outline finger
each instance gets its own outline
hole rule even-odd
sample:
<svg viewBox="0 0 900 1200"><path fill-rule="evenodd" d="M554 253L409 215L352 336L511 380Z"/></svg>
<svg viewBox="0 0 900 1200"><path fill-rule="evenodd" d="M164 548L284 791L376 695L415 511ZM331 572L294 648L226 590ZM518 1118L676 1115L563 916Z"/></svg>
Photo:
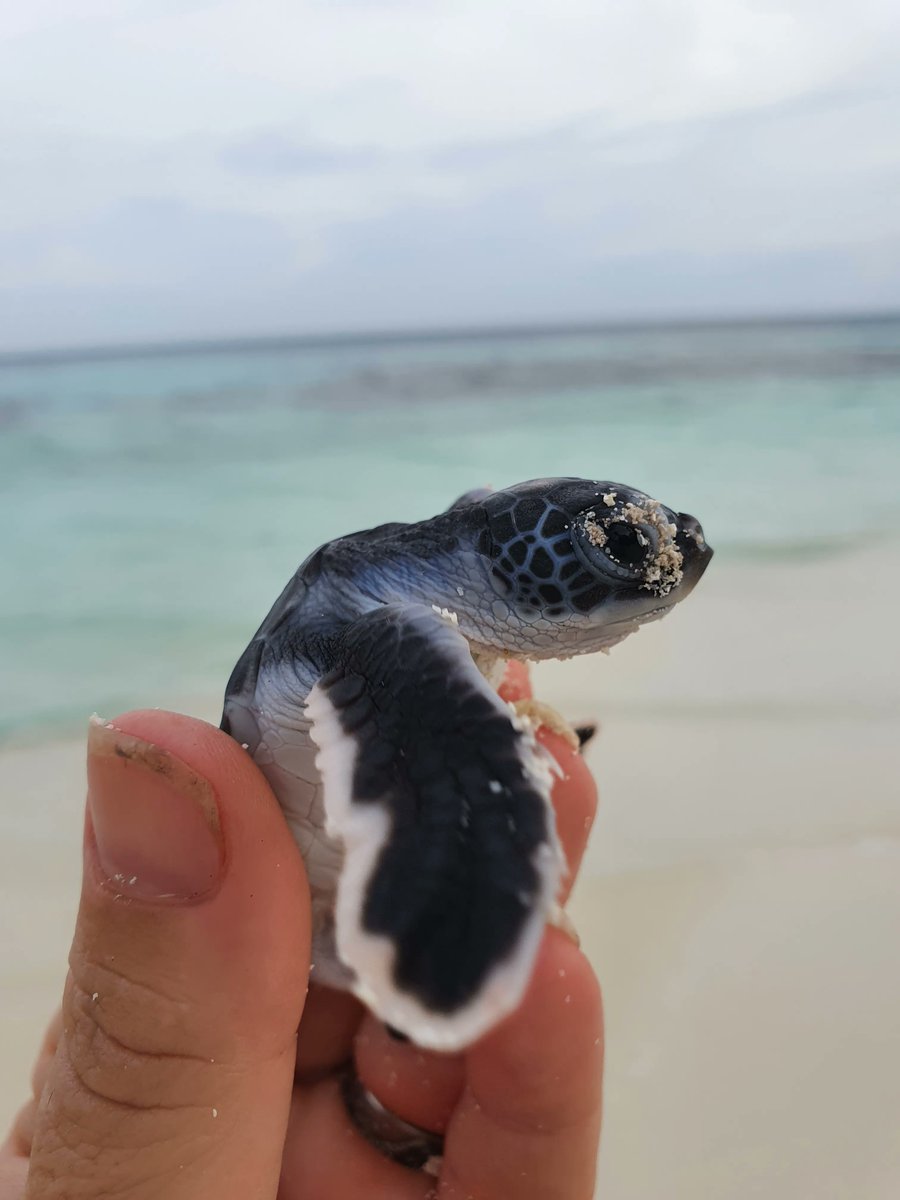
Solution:
<svg viewBox="0 0 900 1200"><path fill-rule="evenodd" d="M498 689L500 697L510 703L532 697L532 690L529 671L526 664L515 660L510 660L506 667L503 679Z"/></svg>
<svg viewBox="0 0 900 1200"><path fill-rule="evenodd" d="M472 1195L484 1200L587 1200L594 1195L595 1166L601 1114L602 1014L599 988L585 957L568 941L553 930L545 937L525 1000L515 1014L471 1048L466 1057L466 1088L447 1131L443 1166L438 1194L441 1200L459 1200Z"/></svg>
<svg viewBox="0 0 900 1200"><path fill-rule="evenodd" d="M297 1026L307 985L310 906L302 862L275 800L258 770L236 743L208 724L163 712L142 712L120 718L116 727L94 725L89 742L89 794L83 887L64 1000L61 1039L43 1094L33 1139L30 1198L114 1195L118 1200L164 1194L168 1200L228 1200L275 1193L293 1078Z"/></svg>
<svg viewBox="0 0 900 1200"><path fill-rule="evenodd" d="M433 1180L422 1172L400 1166L381 1155L356 1130L346 1112L337 1080L333 1079L296 1089L284 1152L282 1179L278 1194L279 1200L401 1200L429 1200L433 1195Z"/></svg>
<svg viewBox="0 0 900 1200"><path fill-rule="evenodd" d="M557 831L566 860L567 868L560 895L560 904L565 902L576 879L596 813L598 797L594 779L582 756L570 746L564 737L542 726L536 733L537 740L553 755L559 767L560 775L554 779L551 798L555 813Z"/></svg>
<svg viewBox="0 0 900 1200"><path fill-rule="evenodd" d="M412 1042L398 1042L378 1019L368 1014L360 1027L354 1046L354 1058L357 1074L362 1084L389 1110L412 1124L439 1133L445 1130L464 1087L464 1060L462 1055L449 1055L422 1050Z"/></svg>
<svg viewBox="0 0 900 1200"><path fill-rule="evenodd" d="M552 798L556 814L557 830L566 856L568 871L561 902L567 898L576 877L596 813L597 793L595 782L578 751L572 748L565 739L545 726L539 726L536 737L555 757L561 769L561 776L554 785ZM512 659L507 665L503 679L498 689L500 696L511 703L532 698L531 680L527 665Z"/></svg>
<svg viewBox="0 0 900 1200"><path fill-rule="evenodd" d="M56 1012L46 1032L32 1071L31 1083L32 1096L17 1113L3 1147L7 1151L12 1155L26 1157L30 1156L38 1104L55 1055L62 1026L61 1010ZM7 1200L7 1194L0 1190L0 1200Z"/></svg>
<svg viewBox="0 0 900 1200"><path fill-rule="evenodd" d="M296 1074L298 1081L311 1082L325 1074L335 1070L351 1058L354 1040L365 1010L361 1002L350 994L319 985L311 984L309 990L298 1035Z"/></svg>
<svg viewBox="0 0 900 1200"><path fill-rule="evenodd" d="M28 1167L27 1158L14 1154L6 1144L0 1148L0 1200L21 1200L25 1195L26 1182Z"/></svg>
<svg viewBox="0 0 900 1200"><path fill-rule="evenodd" d="M31 1153L36 1119L38 1108L38 1103L34 1098L30 1098L19 1110L16 1114L6 1139L0 1148L0 1154L9 1154L16 1157L29 1158ZM0 1191L0 1200L6 1200L5 1196Z"/></svg>

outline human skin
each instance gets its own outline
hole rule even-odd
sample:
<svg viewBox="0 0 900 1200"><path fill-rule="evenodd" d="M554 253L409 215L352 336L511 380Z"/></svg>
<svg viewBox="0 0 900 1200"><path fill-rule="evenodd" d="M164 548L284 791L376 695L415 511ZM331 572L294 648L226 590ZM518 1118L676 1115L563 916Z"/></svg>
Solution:
<svg viewBox="0 0 900 1200"><path fill-rule="evenodd" d="M440 1055L397 1040L351 996L308 985L309 901L303 862L263 775L234 741L202 721L156 710L129 713L93 734L89 747L83 887L63 1004L39 1052L28 1100L0 1153L0 1200L81 1200L101 1196L113 1200L426 1200L589 1200L593 1193L601 1110L602 1014L599 989L589 963L560 930L547 929L524 1000L513 1014L461 1055ZM399 1166L380 1155L352 1126L342 1106L338 1079L351 1059L363 1084L391 1110L412 1123L446 1135L440 1178ZM583 760L559 734L542 727L537 736L561 766L552 796L569 870L566 894L574 881L596 808L596 790ZM501 690L508 700L531 694L525 670L513 664Z"/></svg>

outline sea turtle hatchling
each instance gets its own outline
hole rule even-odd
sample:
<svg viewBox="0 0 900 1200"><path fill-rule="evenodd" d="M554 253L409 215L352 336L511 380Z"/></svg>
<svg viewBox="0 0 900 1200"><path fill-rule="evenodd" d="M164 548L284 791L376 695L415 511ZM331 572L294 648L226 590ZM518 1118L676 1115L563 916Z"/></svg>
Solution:
<svg viewBox="0 0 900 1200"><path fill-rule="evenodd" d="M551 660L607 649L690 594L713 555L696 520L622 484L558 477L468 493L432 520L384 525L323 544L300 566L241 657L227 685L222 728L246 747L273 787L306 862L313 903L313 980L356 993L381 1019L425 1047L456 1051L482 1034L519 1002L565 869L549 797L553 765L534 738L533 729L495 690L508 659Z"/></svg>

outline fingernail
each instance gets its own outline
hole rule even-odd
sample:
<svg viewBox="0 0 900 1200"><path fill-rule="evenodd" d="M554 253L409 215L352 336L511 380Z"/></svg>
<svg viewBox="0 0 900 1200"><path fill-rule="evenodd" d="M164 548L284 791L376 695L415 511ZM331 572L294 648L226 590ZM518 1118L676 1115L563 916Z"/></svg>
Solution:
<svg viewBox="0 0 900 1200"><path fill-rule="evenodd" d="M88 740L88 807L95 845L97 863L108 887L125 896L150 900L188 900L209 892L219 880L224 860L217 804L210 784L169 751L129 734L96 717L91 719Z"/></svg>

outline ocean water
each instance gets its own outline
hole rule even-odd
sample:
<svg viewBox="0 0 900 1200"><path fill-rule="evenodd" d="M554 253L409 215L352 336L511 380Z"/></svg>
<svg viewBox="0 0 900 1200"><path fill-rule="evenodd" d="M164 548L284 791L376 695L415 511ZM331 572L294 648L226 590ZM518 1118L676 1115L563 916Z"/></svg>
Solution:
<svg viewBox="0 0 900 1200"><path fill-rule="evenodd" d="M764 323L242 346L0 362L0 684L0 740L80 728L87 713L220 693L235 659L298 562L323 540L387 520L425 518L474 485L502 485L537 476L577 475L630 483L700 518L717 553L716 570L752 556L783 559L842 554L861 543L893 542L900 519L900 318L819 323Z"/></svg>

